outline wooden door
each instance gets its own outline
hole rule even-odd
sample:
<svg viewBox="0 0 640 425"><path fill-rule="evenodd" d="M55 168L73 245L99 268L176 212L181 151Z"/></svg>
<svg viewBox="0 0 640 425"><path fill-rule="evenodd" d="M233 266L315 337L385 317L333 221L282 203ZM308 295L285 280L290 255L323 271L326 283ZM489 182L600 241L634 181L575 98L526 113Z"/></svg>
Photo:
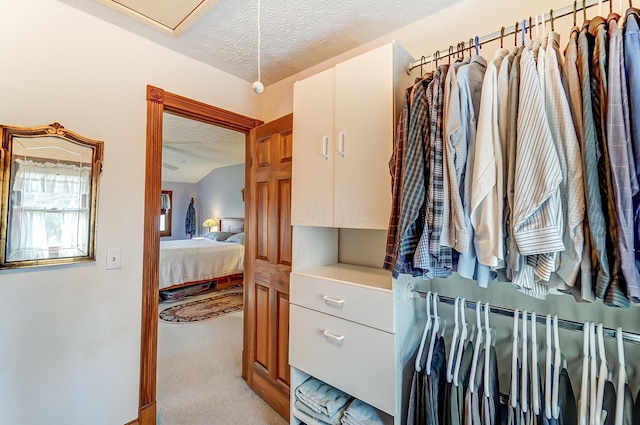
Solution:
<svg viewBox="0 0 640 425"><path fill-rule="evenodd" d="M284 418L289 419L290 369L288 362L289 320L289 286L292 258L291 195L292 157L292 113L250 131L246 165L246 182L247 198L245 220L245 327L243 357L243 375L252 389L262 397Z"/></svg>
<svg viewBox="0 0 640 425"><path fill-rule="evenodd" d="M388 162L392 152L394 133L394 77L393 44L388 44L336 65L335 70L335 126L338 137L338 152L335 156L335 214L334 227L374 229L387 229L391 203L390 176L388 172L378 172L378 170L388 170Z"/></svg>
<svg viewBox="0 0 640 425"><path fill-rule="evenodd" d="M334 69L332 68L295 83L293 106L294 115L293 122L296 140L293 150L296 159L293 165L292 202L292 225L333 227L334 165L337 148L334 127Z"/></svg>

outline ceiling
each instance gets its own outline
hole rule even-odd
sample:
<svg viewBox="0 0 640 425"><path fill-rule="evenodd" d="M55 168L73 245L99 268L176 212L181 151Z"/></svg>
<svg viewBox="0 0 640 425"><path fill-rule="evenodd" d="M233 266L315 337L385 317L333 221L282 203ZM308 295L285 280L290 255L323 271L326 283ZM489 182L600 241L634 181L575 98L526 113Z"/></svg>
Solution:
<svg viewBox="0 0 640 425"><path fill-rule="evenodd" d="M234 165L245 163L245 133L230 130L175 115L165 112L163 116L162 181L186 183L197 183L214 169Z"/></svg>
<svg viewBox="0 0 640 425"><path fill-rule="evenodd" d="M261 81L267 86L423 18L462 0L261 0ZM59 0L153 41L250 82L257 81L258 59L257 0ZM186 19L183 25L175 25L182 20L167 17L167 8L174 8L173 4L186 6L175 6L177 14L182 13ZM132 18L134 7L140 10L139 19ZM158 15L155 23L150 23L153 15Z"/></svg>
<svg viewBox="0 0 640 425"><path fill-rule="evenodd" d="M423 18L461 0L260 0L261 40L261 81L267 86ZM258 0L58 0L164 46L250 82L258 80ZM244 134L222 129L196 121L165 114L163 133L163 181L196 183L215 168L244 163Z"/></svg>

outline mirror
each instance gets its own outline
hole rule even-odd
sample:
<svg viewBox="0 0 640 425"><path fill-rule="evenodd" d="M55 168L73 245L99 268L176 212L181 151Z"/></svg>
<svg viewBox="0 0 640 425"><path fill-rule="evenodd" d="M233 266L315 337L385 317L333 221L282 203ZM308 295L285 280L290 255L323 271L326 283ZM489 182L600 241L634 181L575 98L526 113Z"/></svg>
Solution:
<svg viewBox="0 0 640 425"><path fill-rule="evenodd" d="M57 122L48 126L34 127L20 127L0 126L2 141L0 152L1 182L0 269L4 269L95 261L95 237L98 182L101 171L103 154L103 142L89 139L67 130Z"/></svg>

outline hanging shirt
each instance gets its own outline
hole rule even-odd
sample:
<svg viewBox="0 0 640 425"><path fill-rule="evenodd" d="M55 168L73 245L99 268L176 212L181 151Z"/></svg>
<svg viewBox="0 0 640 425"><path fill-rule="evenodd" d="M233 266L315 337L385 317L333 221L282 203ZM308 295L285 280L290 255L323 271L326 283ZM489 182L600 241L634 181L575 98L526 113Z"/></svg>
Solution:
<svg viewBox="0 0 640 425"><path fill-rule="evenodd" d="M427 137L425 141L429 144L425 151L427 182L426 215L425 227L415 252L414 261L414 267L423 270L422 276L429 279L436 277L447 277L451 274L453 267L453 258L451 248L440 244L440 234L442 229L443 217L444 194L443 187L444 183L443 164L442 141L443 113L443 96L445 79L448 65L442 65L433 72L433 79L427 90L427 102L429 110L429 119L427 123Z"/></svg>
<svg viewBox="0 0 640 425"><path fill-rule="evenodd" d="M610 281L610 273L608 255L606 248L606 226L604 218L603 204L599 188L599 177L597 167L598 150L595 124L592 106L590 70L590 41L592 37L588 31L588 25L582 29L578 37L578 59L577 63L581 87L583 119L583 132L584 136L583 157L585 176L585 196L589 226L592 251L591 257L595 259L594 266L594 280L597 293L603 293L602 288L607 288ZM624 302L624 297L618 301ZM598 292L597 288L601 288Z"/></svg>
<svg viewBox="0 0 640 425"><path fill-rule="evenodd" d="M634 152L635 166L635 172L637 179L640 179L640 32L638 24L638 15L632 8L626 14L624 41L624 56L629 98L629 107L631 131L631 140ZM640 265L640 194L634 198L634 242L636 260Z"/></svg>
<svg viewBox="0 0 640 425"><path fill-rule="evenodd" d="M469 63L469 59L464 60L450 65L445 82L444 103L444 118L443 149L445 173L444 175L445 199L450 201L445 204L443 226L441 236L441 244L452 248L461 253L465 253L469 246L469 233L464 221L464 209L459 189L467 157L466 144L462 137L459 90L457 80L457 71L460 67Z"/></svg>
<svg viewBox="0 0 640 425"><path fill-rule="evenodd" d="M584 191L587 194L586 181L586 165L584 159L584 148L585 150L583 115L581 86L578 70L578 47L577 43L580 30L578 27L573 27L568 44L565 50L565 60L562 69L562 75L565 92L568 101L575 130L581 154L580 165L582 167ZM585 212L583 220L583 226L584 244L582 257L580 274L573 289L573 293L577 300L593 302L595 298L592 281L592 271L593 265L591 259L592 252L590 232L589 228L587 208L585 198Z"/></svg>
<svg viewBox="0 0 640 425"><path fill-rule="evenodd" d="M428 109L426 88L429 82L429 78L422 80L415 85L412 91L407 142L406 163L402 177L403 181L401 200L401 208L398 229L400 237L399 248L393 275L396 279L400 273L416 274L413 268L413 256L424 227L425 189L425 148L424 143L426 131L424 123L428 120Z"/></svg>
<svg viewBox="0 0 640 425"><path fill-rule="evenodd" d="M502 143L500 137L500 125L499 121L500 103L508 100L498 98L498 77L499 69L503 59L508 53L508 49L499 49L495 54L493 59L489 64L484 77L479 115L471 185L471 204L470 217L474 230L474 243L479 263L494 268L498 267L504 258L503 213L503 184Z"/></svg>
<svg viewBox="0 0 640 425"><path fill-rule="evenodd" d="M386 256L383 264L383 268L390 271L393 270L397 259L399 248L399 237L398 228L400 217L402 186L402 172L404 168L404 159L406 154L407 134L409 110L409 103L411 88L408 88L405 92L403 106L397 126L396 136L394 140L394 148L389 163L389 168L391 176L392 198L392 205L387 235Z"/></svg>
<svg viewBox="0 0 640 425"><path fill-rule="evenodd" d="M484 75L486 71L486 61L480 55L474 55L468 65L460 67L457 75L457 79L460 96L460 106L462 138L466 146L468 154L464 173L460 182L461 195L465 216L465 222L471 241L473 238L473 230L470 217L471 207L471 185L473 169L473 164L475 160L475 145L477 125ZM468 251L460 254L458 265L458 273L463 277L476 280L481 287L487 287L490 280L494 279L495 275L489 267L478 263L474 246L471 242Z"/></svg>
<svg viewBox="0 0 640 425"><path fill-rule="evenodd" d="M627 295L635 302L640 301L640 275L635 265L634 244L634 228L633 223L634 215L632 198L638 194L638 184L630 135L628 96L624 63L622 34L617 24L618 15L612 13L608 22L609 39L608 60L608 81L606 138L609 150L612 176L613 196L615 203L615 219L618 232L617 244L619 249L621 270L627 285Z"/></svg>
<svg viewBox="0 0 640 425"><path fill-rule="evenodd" d="M563 209L563 219L565 224L563 230L563 241L566 249L559 254L559 266L551 276L550 283L558 289L563 290L574 286L580 270L584 245L583 223L585 210L584 191L584 182L580 150L568 102L562 84L557 56L560 36L553 31L549 36L545 60L545 100L547 118L564 178L559 186Z"/></svg>
<svg viewBox="0 0 640 425"><path fill-rule="evenodd" d="M615 203L611 173L610 154L606 137L607 103L607 36L606 21L601 17L595 17L589 24L589 33L593 38L594 42L590 68L591 78L592 107L598 147L600 151L600 155L598 159L598 170L600 189L603 205L603 209L606 228L606 246L610 263L610 281L607 287L596 287L596 295L609 305L616 305L629 304L628 300L624 301L627 297L624 277L621 273L621 261L618 243L618 229L616 223Z"/></svg>
<svg viewBox="0 0 640 425"><path fill-rule="evenodd" d="M517 126L517 138L514 183L514 197L513 220L514 235L520 254L529 256L559 252L565 248L562 239L563 223L559 185L562 180L562 172L544 110L543 94L536 67L533 51L527 47L522 53L520 65L521 76L519 97L520 101Z"/></svg>

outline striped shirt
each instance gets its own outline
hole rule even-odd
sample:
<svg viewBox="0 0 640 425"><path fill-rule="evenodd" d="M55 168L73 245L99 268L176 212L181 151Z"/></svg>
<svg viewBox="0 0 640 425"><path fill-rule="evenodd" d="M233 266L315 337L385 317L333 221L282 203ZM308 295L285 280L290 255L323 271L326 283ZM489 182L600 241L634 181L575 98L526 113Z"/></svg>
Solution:
<svg viewBox="0 0 640 425"><path fill-rule="evenodd" d="M550 283L559 289L563 290L574 286L580 270L584 245L583 223L585 212L584 189L584 182L580 148L573 123L569 106L562 84L557 54L560 36L553 31L549 36L545 62L545 103L548 121L558 157L560 166L564 177L559 187L563 208L563 218L564 222L563 239L565 250L559 254L559 268L551 275Z"/></svg>
<svg viewBox="0 0 640 425"><path fill-rule="evenodd" d="M514 180L514 207L513 212L514 234L521 255L534 255L561 251L565 248L562 239L563 224L559 186L562 179L562 172L545 113L541 87L532 50L526 47L521 56L521 77L519 93L520 103L517 126L516 164Z"/></svg>

